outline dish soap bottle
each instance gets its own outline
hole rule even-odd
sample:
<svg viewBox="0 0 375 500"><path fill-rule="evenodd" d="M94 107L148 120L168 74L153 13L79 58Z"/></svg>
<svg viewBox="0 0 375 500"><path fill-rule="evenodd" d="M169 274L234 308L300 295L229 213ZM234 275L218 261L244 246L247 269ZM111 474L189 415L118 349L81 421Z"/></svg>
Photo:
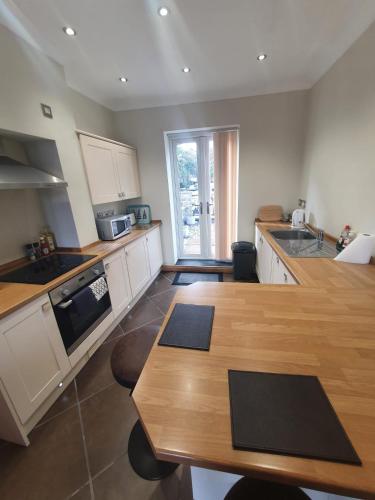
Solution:
<svg viewBox="0 0 375 500"><path fill-rule="evenodd" d="M354 239L355 235L355 233L351 231L351 226L347 224L344 228L340 235L336 243L336 248L338 252L340 252L349 245L350 242Z"/></svg>

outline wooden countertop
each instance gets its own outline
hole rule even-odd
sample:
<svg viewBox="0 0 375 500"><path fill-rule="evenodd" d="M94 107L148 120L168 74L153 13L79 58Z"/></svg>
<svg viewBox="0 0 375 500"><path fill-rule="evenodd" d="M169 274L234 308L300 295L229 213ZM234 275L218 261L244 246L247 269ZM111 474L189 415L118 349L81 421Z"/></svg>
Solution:
<svg viewBox="0 0 375 500"><path fill-rule="evenodd" d="M131 233L123 237L113 241L100 241L82 249L81 253L88 255L95 255L94 258L66 273L45 285L36 285L2 282L0 277L0 319L25 304L57 287L64 282L100 261L106 257L141 237L152 230L156 227L161 225L161 221L153 221L151 224L133 229Z"/></svg>
<svg viewBox="0 0 375 500"><path fill-rule="evenodd" d="M134 401L157 458L225 471L362 498L375 498L375 281L374 266L361 266L341 264L325 259L292 259L282 255L284 262L302 285L272 285L233 283L200 283L179 289L174 302L216 305L210 351L206 352L159 346L155 343L133 394ZM363 463L359 466L273 454L234 450L232 446L227 376L228 369L317 375ZM164 328L174 304L172 304L161 330Z"/></svg>

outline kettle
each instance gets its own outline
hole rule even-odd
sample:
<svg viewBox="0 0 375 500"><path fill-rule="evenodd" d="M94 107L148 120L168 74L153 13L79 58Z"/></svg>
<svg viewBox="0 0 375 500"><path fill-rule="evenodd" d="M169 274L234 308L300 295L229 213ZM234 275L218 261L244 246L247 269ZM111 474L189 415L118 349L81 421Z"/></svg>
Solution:
<svg viewBox="0 0 375 500"><path fill-rule="evenodd" d="M305 215L305 210L301 208L300 208L293 210L292 219L292 227L295 228L304 228L305 224L306 214Z"/></svg>

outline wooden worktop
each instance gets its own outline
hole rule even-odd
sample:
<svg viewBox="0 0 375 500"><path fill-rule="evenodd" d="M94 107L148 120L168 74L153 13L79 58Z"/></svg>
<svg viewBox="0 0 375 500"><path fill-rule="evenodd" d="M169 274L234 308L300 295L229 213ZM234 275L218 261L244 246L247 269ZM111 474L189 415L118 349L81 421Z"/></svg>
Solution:
<svg viewBox="0 0 375 500"><path fill-rule="evenodd" d="M199 283L180 289L175 298L175 302L216 305L210 351L206 352L154 345L133 395L138 412L151 443L158 458L291 484L363 498L375 498L375 266L364 266L338 263L328 259L288 259L276 245L269 241L301 285L272 285L233 283ZM229 369L312 375L318 376L343 425L363 463L359 466L266 453L234 450L232 446L227 373ZM266 231L271 225L262 224L261 228L267 238ZM163 324L162 331L173 307L173 303Z"/></svg>
<svg viewBox="0 0 375 500"><path fill-rule="evenodd" d="M136 226L131 233L123 237L113 241L100 241L82 249L81 253L88 255L94 255L94 258L75 268L52 281L44 285L37 285L1 282L0 277L0 319L23 305L48 292L113 253L143 236L162 223L154 220L151 224L143 226Z"/></svg>

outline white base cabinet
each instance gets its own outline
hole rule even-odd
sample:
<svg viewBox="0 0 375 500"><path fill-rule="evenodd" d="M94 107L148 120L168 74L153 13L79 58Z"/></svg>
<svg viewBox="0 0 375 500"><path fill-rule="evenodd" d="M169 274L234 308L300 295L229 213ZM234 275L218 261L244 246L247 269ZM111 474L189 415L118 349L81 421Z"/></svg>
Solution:
<svg viewBox="0 0 375 500"><path fill-rule="evenodd" d="M0 377L3 382L7 393L21 422L25 423L34 412L67 375L71 368L59 331L48 295L44 295L0 321Z"/></svg>
<svg viewBox="0 0 375 500"><path fill-rule="evenodd" d="M114 317L117 318L129 304L132 298L128 271L124 248L107 257L103 262L105 270L107 276L107 280Z"/></svg>
<svg viewBox="0 0 375 500"><path fill-rule="evenodd" d="M255 225L255 244L257 251L257 261L256 268L258 276L260 282L266 284L297 284L296 280L288 270L277 253L273 251L272 247L264 237L258 227Z"/></svg>
<svg viewBox="0 0 375 500"><path fill-rule="evenodd" d="M160 268L163 262L163 257L161 244L160 229L158 226L157 228L153 230L149 233L146 236L147 249L150 272L151 276L154 276L155 274Z"/></svg>
<svg viewBox="0 0 375 500"><path fill-rule="evenodd" d="M125 253L132 295L134 297L144 288L150 279L151 275L148 257L148 253L146 237L144 236L125 247Z"/></svg>

